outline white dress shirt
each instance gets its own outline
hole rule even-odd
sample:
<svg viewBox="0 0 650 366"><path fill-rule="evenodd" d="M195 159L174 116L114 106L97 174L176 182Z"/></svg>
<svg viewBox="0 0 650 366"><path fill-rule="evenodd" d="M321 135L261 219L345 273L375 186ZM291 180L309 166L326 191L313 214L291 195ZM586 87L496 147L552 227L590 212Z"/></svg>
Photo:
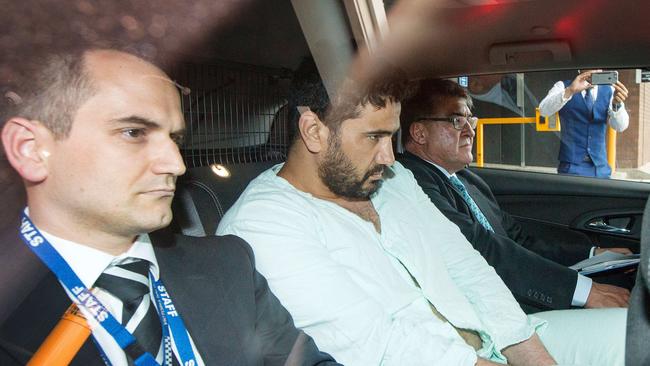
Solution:
<svg viewBox="0 0 650 366"><path fill-rule="evenodd" d="M582 307L585 305L593 283L592 279L582 275L578 274L576 286L572 299L571 306ZM450 174L447 170L440 166L432 162L428 161L427 162L433 165L443 173L448 179L452 176L456 176L456 174ZM594 246L590 251L590 257L592 256L595 248Z"/></svg>
<svg viewBox="0 0 650 366"><path fill-rule="evenodd" d="M456 226L437 209L418 185L410 171L396 162L391 169L394 174L371 199L381 221L381 233L368 221L332 202L320 199L299 190L276 174L282 165L276 165L253 180L220 222L217 235L233 234L244 238L254 249L258 269L267 279L272 290L292 315L296 324L314 338L319 347L345 365L474 365L479 357L506 362L500 350L529 338L545 322L525 315L497 274L471 246ZM431 312L428 301L456 327L478 331L483 341L483 347L478 352L465 343L450 324L442 321ZM409 272L415 277L421 287L414 285Z"/></svg>
<svg viewBox="0 0 650 366"><path fill-rule="evenodd" d="M66 240L40 230L43 235L63 258L87 288L91 288L105 269L112 265L118 265L132 262L136 259L142 259L151 262L150 270L155 280L159 279L159 270L153 247L147 234L140 235L126 253L116 256L81 244ZM112 364L116 366L128 365L126 356L113 337L101 326L95 320L82 306L80 309L87 319L93 335ZM93 292L98 299L115 318L120 323L122 318L122 301L100 288L93 288ZM190 336L190 340L199 365L204 364ZM160 352L154 356L160 365L163 358L162 347ZM156 300L150 285L151 304L157 307ZM172 345L175 355L179 353L172 338ZM174 294L170 293L172 300L174 299Z"/></svg>
<svg viewBox="0 0 650 366"><path fill-rule="evenodd" d="M563 81L556 82L547 95L539 104L540 114L548 117L558 112L572 97L566 98L563 96L566 88ZM615 112L612 107L612 102L614 94L612 94L612 97L609 102L608 115L608 123L612 128L618 132L622 132L627 129L629 122L629 116L625 108L624 102L620 106ZM599 85L594 85L591 89L593 100L596 101L598 93ZM587 90L583 90L581 93L583 97L586 95ZM611 86L601 86L612 88Z"/></svg>

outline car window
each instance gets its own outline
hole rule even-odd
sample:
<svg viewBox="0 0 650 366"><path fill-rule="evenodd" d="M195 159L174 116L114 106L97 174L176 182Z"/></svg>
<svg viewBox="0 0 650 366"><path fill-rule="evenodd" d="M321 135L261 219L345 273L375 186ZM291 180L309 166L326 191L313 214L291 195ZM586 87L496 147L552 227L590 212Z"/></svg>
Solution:
<svg viewBox="0 0 650 366"><path fill-rule="evenodd" d="M646 121L650 116L646 110L650 102L647 91L650 84L643 81L645 73L642 69L606 70L616 71L619 79L627 89L628 94L623 106L629 118L629 123L623 131L617 132L611 127L599 127L597 132L597 121L585 120L578 128L568 113L562 120L562 113L554 113L546 119L539 105L556 86L555 92L569 85L579 75L578 70L566 70L520 73L493 74L464 76L456 79L466 86L473 101L473 114L479 118L479 124L476 130L473 166L505 169L534 171L557 174L560 162L572 159L577 162L593 163L599 150L605 153L605 161L611 168L611 178L640 181L650 181L650 141L644 138ZM600 98L612 98L612 86L605 84L597 87L602 91ZM570 101L561 108L570 109ZM584 96L580 95L579 102L583 101Z"/></svg>

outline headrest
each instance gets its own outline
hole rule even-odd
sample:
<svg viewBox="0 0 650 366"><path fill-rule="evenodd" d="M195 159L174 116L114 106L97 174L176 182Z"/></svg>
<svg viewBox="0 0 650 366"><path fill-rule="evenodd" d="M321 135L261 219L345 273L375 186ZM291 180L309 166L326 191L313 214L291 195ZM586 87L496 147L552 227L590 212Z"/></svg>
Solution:
<svg viewBox="0 0 650 366"><path fill-rule="evenodd" d="M207 184L196 180L187 180L181 182L177 189L172 205L172 209L174 213L174 218L172 226L174 230L188 236L202 237L215 234L218 223L224 214L224 211L217 195Z"/></svg>

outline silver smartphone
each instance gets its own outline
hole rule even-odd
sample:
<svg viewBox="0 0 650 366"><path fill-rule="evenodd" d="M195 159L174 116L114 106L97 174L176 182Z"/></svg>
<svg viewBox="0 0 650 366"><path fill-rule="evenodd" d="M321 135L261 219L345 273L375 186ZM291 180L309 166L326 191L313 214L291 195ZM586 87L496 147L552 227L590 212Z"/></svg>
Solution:
<svg viewBox="0 0 650 366"><path fill-rule="evenodd" d="M604 71L602 72L595 72L591 74L591 85L606 85L615 84L618 80L618 71Z"/></svg>

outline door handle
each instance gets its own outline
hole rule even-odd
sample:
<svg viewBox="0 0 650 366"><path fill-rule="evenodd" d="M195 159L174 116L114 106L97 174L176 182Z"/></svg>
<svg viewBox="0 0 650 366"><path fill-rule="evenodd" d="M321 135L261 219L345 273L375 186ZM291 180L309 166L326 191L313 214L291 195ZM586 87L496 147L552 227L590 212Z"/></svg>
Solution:
<svg viewBox="0 0 650 366"><path fill-rule="evenodd" d="M631 233L630 229L623 227L619 227L611 225L602 218L598 218L588 222L586 226L589 228L608 233L621 234L629 234Z"/></svg>

